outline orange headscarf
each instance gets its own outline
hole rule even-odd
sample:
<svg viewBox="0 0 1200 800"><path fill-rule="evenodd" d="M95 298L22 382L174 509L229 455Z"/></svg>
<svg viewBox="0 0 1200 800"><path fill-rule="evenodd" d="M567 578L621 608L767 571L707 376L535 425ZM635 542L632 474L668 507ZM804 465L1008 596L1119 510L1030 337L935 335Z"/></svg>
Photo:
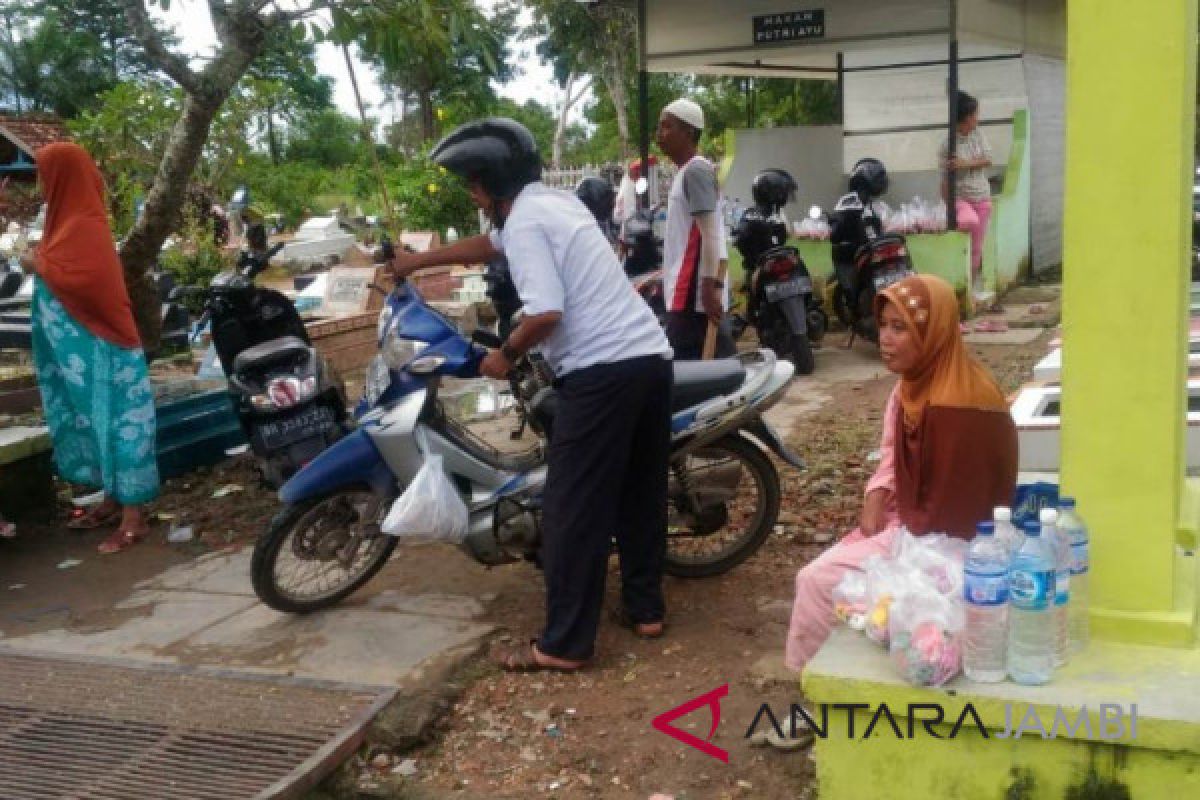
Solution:
<svg viewBox="0 0 1200 800"><path fill-rule="evenodd" d="M926 408L930 406L1008 411L1003 394L988 371L973 358L966 348L960 334L958 304L953 288L941 278L930 275L914 275L884 290L874 299L877 318L889 301L900 313L920 348L920 357L915 367L901 377L899 395L904 411L906 428L917 426Z"/></svg>
<svg viewBox="0 0 1200 800"><path fill-rule="evenodd" d="M140 347L140 341L120 262L107 221L103 180L95 164L84 149L73 143L59 142L42 147L36 153L37 169L47 210L43 236L36 253L41 279L73 318L97 337L125 348Z"/></svg>
<svg viewBox="0 0 1200 800"><path fill-rule="evenodd" d="M1017 474L1017 436L1003 394L987 370L968 353L960 334L957 302L952 287L939 277L922 275L909 277L882 292L874 301L877 317L889 302L900 312L921 353L914 367L902 375L897 392L902 411L894 422L896 507L902 522L915 534L941 532L970 539L976 523L990 518L993 506L1012 504Z"/></svg>

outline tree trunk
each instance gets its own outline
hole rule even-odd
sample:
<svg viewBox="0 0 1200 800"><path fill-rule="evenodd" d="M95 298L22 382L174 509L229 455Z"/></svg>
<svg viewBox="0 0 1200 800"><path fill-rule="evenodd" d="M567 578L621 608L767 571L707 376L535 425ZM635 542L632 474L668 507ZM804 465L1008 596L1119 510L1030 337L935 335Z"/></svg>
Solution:
<svg viewBox="0 0 1200 800"><path fill-rule="evenodd" d="M582 97L587 88L589 82L585 79L583 83L576 87L580 77L577 72L573 71L568 76L564 88L563 98L552 146L552 165L556 168L561 166L568 120L570 111Z"/></svg>
<svg viewBox="0 0 1200 800"><path fill-rule="evenodd" d="M268 149L272 164L277 166L280 162L280 149L277 137L276 129L274 123L274 108L273 104L268 104L266 108L266 121Z"/></svg>
<svg viewBox="0 0 1200 800"><path fill-rule="evenodd" d="M213 92L201 96L185 95L181 116L174 126L153 184L148 194L143 213L119 251L137 325L145 349L152 352L158 348L160 329L160 315L158 299L146 274L155 264L162 244L180 215L189 179L201 156L211 125L227 94Z"/></svg>
<svg viewBox="0 0 1200 800"><path fill-rule="evenodd" d="M624 79L623 72L619 67L610 67L603 70L602 79L615 109L617 125L623 161L628 159L630 151L630 136L628 98L628 94Z"/></svg>
<svg viewBox="0 0 1200 800"><path fill-rule="evenodd" d="M423 141L430 141L436 136L436 121L433 101L432 90L422 88L417 91L421 132Z"/></svg>

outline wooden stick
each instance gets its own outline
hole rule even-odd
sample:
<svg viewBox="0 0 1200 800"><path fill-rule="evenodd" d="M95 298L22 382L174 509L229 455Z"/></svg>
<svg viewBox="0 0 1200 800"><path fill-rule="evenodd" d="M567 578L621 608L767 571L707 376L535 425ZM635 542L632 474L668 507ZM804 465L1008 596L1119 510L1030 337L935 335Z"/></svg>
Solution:
<svg viewBox="0 0 1200 800"><path fill-rule="evenodd" d="M702 355L702 360L710 360L714 357L716 348L719 324L709 319ZM726 280L728 268L728 260L722 259L719 265L717 277L717 282L719 286L718 292L723 294L723 285Z"/></svg>

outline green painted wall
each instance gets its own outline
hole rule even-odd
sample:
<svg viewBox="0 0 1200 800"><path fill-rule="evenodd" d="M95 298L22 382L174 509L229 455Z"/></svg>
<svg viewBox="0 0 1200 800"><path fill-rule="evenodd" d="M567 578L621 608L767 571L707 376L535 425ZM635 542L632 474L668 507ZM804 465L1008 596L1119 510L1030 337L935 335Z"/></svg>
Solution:
<svg viewBox="0 0 1200 800"><path fill-rule="evenodd" d="M1014 113L1011 149L1002 190L992 198L993 212L984 246L983 274L986 288L995 291L1002 291L1028 273L1030 261L1030 217L1031 209L1028 110L1019 110Z"/></svg>

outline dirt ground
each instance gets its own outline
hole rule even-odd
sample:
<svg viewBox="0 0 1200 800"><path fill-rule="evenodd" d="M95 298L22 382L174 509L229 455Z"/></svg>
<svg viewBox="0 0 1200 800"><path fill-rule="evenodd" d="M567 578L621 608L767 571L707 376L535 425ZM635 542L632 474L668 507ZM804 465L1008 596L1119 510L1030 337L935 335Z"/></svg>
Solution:
<svg viewBox="0 0 1200 800"><path fill-rule="evenodd" d="M747 797L772 799L810 797L814 765L806 752L786 753L751 746L744 737L762 702L782 713L799 697L798 683L769 664L781 655L795 571L856 524L862 487L873 469L882 410L893 381L889 377L862 384L840 384L823 410L800 419L785 436L809 464L803 473L779 463L784 499L779 525L759 553L725 577L692 581L667 579L668 633L661 641L641 641L606 620L602 626L594 666L577 675L506 675L482 659L464 679L461 697L436 726L428 743L413 752L391 753L369 745L355 757L348 773L358 788L349 796L423 798L646 798L659 791L680 800ZM58 627L105 629L114 623L112 607L136 582L204 552L249 547L279 507L274 494L260 486L247 456L166 483L162 497L150 507L159 519L151 539L117 556L100 556L94 549L105 533L67 531L61 519L23 524L20 538L0 544L0 629L12 636ZM535 635L542 621L541 574L530 565L518 565L487 573L490 617L516 642ZM714 744L730 752L727 766L650 728L652 718L694 697L728 684ZM1028 346L981 346L974 348L1009 392L1016 388L1045 350L1050 333ZM481 581L473 565L447 563L445 575L414 575L402 567L381 577L380 585L410 580L447 590ZM704 738L710 722L703 708L676 723ZM191 525L196 538L186 544L168 544L164 534L174 525ZM617 574L610 572L608 606L616 607ZM50 598L30 605L30 597Z"/></svg>
<svg viewBox="0 0 1200 800"><path fill-rule="evenodd" d="M609 622L602 625L594 666L577 675L508 675L483 660L454 708L438 724L430 744L403 755L369 747L358 755L358 796L420 798L646 798L659 792L680 800L716 798L801 798L811 796L814 765L807 751L788 753L750 745L745 736L761 704L768 703L781 717L800 696L798 682L781 670L781 653L789 613L793 573L856 524L862 487L874 468L870 455L878 446L880 419L893 380L887 377L860 385L842 384L825 409L798 422L786 437L809 465L803 474L780 463L784 501L778 527L759 553L725 577L693 581L667 579L669 633L657 642L641 641ZM713 743L730 753L727 766L654 730L653 717L727 683L729 688ZM494 620L510 633L509 641L521 641L537 633L543 616L540 575L528 567L526 576L516 587L499 595L491 609ZM1045 350L1050 333L1028 346L975 346L1007 392L1016 389ZM708 731L708 711L701 708L676 723L703 738ZM616 565L609 575L608 608L616 607Z"/></svg>

